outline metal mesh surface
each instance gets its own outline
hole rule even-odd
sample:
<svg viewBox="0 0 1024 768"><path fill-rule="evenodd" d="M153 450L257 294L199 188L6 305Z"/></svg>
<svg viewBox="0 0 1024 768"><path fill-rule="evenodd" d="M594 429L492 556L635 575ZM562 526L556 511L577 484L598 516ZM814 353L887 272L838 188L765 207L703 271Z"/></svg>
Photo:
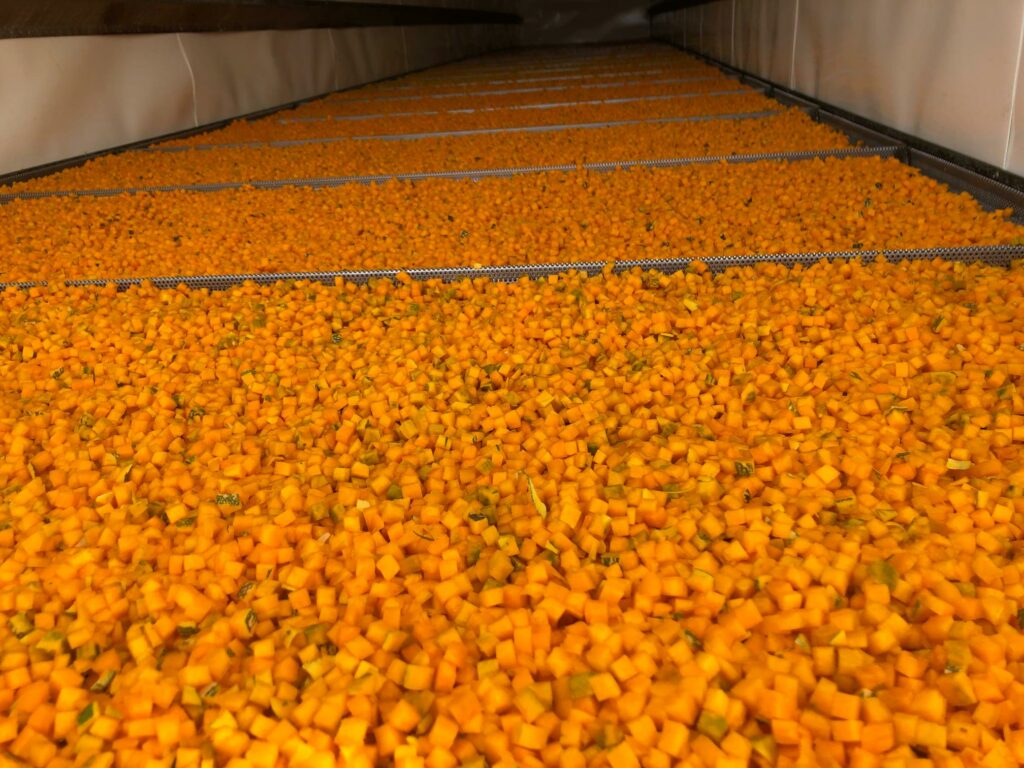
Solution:
<svg viewBox="0 0 1024 768"><path fill-rule="evenodd" d="M36 191L0 194L0 204L17 199L37 199L51 197L86 196L112 196L122 194L180 191L210 192L251 187L261 189L271 189L290 186L331 187L354 183L371 184L390 180L411 181L434 179L476 179L553 172L568 172L579 169L605 171L635 167L669 167L699 164L760 162L768 160L799 161L832 157L873 156L890 157L899 149L895 147L855 147L830 150L778 153L766 153L598 162L579 164L565 164L504 168L330 177L211 183L203 184L152 186L85 190Z"/></svg>
<svg viewBox="0 0 1024 768"><path fill-rule="evenodd" d="M194 289L221 290L249 282L265 285L280 282L313 282L331 285L339 281L363 284L375 279L392 278L403 271L416 280L440 280L445 282L481 278L502 282L512 282L524 278L535 279L568 272L583 272L592 276L600 273L609 265L616 274L636 268L670 274L683 270L696 260L703 261L714 274L728 269L766 263L810 266L822 260L883 259L892 262L939 259L969 263L976 262L1008 268L1013 261L1024 258L1024 245L999 245L950 248L762 254L711 256L700 258L671 258L651 260L627 260L611 262L567 262L475 267L464 266L427 268L230 274L226 275L165 276L148 278L120 278L67 280L63 284L69 287L103 286L114 282L121 291L147 281L159 288L171 288L184 285ZM46 286L47 281L0 284L0 289Z"/></svg>

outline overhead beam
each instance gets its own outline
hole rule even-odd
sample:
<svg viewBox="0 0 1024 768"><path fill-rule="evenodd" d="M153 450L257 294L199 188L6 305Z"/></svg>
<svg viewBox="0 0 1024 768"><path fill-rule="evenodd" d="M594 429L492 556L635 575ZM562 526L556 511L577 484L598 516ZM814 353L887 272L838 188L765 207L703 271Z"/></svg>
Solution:
<svg viewBox="0 0 1024 768"><path fill-rule="evenodd" d="M0 38L184 32L215 32L290 29L471 24L521 24L521 18L515 14L479 10L366 2L338 2L330 0L31 0L0 0Z"/></svg>

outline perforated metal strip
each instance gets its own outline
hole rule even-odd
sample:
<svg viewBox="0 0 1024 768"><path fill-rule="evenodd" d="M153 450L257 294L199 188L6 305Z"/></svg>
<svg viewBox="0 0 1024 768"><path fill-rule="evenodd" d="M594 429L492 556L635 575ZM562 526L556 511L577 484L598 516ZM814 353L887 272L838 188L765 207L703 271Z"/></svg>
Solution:
<svg viewBox="0 0 1024 768"><path fill-rule="evenodd" d="M907 261L939 259L962 262L980 262L999 267L1009 267L1014 260L1024 258L1024 245L995 245L991 246L969 246L950 248L826 251L820 252L710 256L701 258L712 272L720 273L730 268L752 266L761 263L775 263L789 266L800 265L810 266L822 260L844 260L859 259L870 261L880 257L892 263ZM660 271L670 273L678 271L696 259L664 259L656 260L619 261L614 264L614 271L620 272L635 268Z"/></svg>
<svg viewBox="0 0 1024 768"><path fill-rule="evenodd" d="M68 280L63 283L68 287L103 286L113 282L121 290L147 281L159 288L171 288L182 284L194 289L221 290L247 282L270 284L282 281L301 281L331 284L341 281L363 284L374 279L393 278L401 271L416 280L439 280L450 282L465 279L485 278L502 282L511 282L524 278L540 278L572 271L596 275L610 265L615 273L639 269L670 274L683 270L697 258L671 258L653 260L628 260L613 262L562 262L556 263L495 266L476 268L466 266L428 268L265 273L244 273L240 274ZM949 248L854 251L709 256L700 258L715 274L728 269L766 263L810 266L822 260L885 259L890 262L939 259L963 262L980 262L999 267L1009 267L1014 260L1024 258L1024 245L997 245ZM46 281L0 284L0 288L27 288L47 285Z"/></svg>
<svg viewBox="0 0 1024 768"><path fill-rule="evenodd" d="M36 287L45 287L48 285L48 281L15 281L17 282L4 283L0 283L0 290L11 289L28 289Z"/></svg>
<svg viewBox="0 0 1024 768"><path fill-rule="evenodd" d="M98 197L157 192L187 191L208 192L245 188L270 189L293 186L318 187L331 187L354 183L371 184L392 180L415 181L434 179L478 179L550 172L568 172L576 170L610 171L635 167L649 167L660 168L702 164L729 163L745 163L767 161L799 161L829 158L856 157L892 157L900 150L897 146L861 147L781 153L765 153L597 162L578 164L565 164L489 169L480 169L332 177L302 178L279 180L249 181L82 190L34 191L0 194L0 204L19 199L39 199L53 197L93 196Z"/></svg>

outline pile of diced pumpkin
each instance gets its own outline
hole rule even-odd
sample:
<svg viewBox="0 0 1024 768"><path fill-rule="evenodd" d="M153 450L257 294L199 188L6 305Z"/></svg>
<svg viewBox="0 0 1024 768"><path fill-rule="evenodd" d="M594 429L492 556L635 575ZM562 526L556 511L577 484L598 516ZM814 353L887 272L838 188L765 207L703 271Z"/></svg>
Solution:
<svg viewBox="0 0 1024 768"><path fill-rule="evenodd" d="M1015 766L1024 759L1024 269L941 261L825 260L805 268L766 263L716 272L708 267L721 254L1014 243L1019 226L891 161L847 159L819 163L759 164L312 190L188 192L14 201L4 210L0 274L115 277L231 271L231 255L258 271L424 265L700 257L680 272L615 269L527 280L412 281L247 283L228 290L43 286L0 293L0 766L364 767L607 766ZM316 111L407 91L486 90L481 83L545 78L543 58L468 62L319 102ZM629 47L581 60L562 85L643 70L714 74L671 49ZM103 174L183 155L139 153L106 159ZM205 137L271 136L274 117ZM331 141L289 151L345 159L344 143ZM35 184L59 189L60 175Z"/></svg>

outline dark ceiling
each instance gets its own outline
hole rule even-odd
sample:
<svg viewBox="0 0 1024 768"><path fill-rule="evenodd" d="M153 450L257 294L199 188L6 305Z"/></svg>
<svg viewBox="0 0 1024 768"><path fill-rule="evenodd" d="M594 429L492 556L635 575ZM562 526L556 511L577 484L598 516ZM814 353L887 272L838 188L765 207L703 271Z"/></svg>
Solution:
<svg viewBox="0 0 1024 768"><path fill-rule="evenodd" d="M130 34L164 32L209 32L272 29L332 28L440 24L523 24L523 38L533 44L581 42L618 36L633 38L646 34L647 19L651 15L703 3L707 0L516 0L517 14L453 5L474 5L473 0L389 0L384 2L324 0L29 0L0 0L0 38L98 34Z"/></svg>
<svg viewBox="0 0 1024 768"><path fill-rule="evenodd" d="M162 32L193 32L342 27L442 24L519 23L518 15L478 10L371 2L334 2L330 0L30 0L0 0L0 38L96 34L128 34Z"/></svg>

